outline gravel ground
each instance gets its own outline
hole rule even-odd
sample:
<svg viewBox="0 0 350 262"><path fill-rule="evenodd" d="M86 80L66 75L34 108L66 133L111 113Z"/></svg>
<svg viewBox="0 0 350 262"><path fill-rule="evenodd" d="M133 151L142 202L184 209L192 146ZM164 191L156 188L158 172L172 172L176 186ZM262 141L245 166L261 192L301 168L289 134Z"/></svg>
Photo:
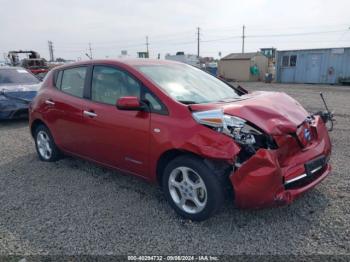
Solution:
<svg viewBox="0 0 350 262"><path fill-rule="evenodd" d="M325 181L289 206L279 208L259 210L238 210L229 201L215 217L201 223L196 223L178 218L166 202L164 196L158 188L141 180L99 167L82 160L67 158L55 163L44 163L39 161L25 121L9 121L0 123L0 255L11 254L63 254L67 255L84 254L144 254L148 255L171 254L319 254L350 254L350 184L348 175L350 168L350 134L350 87L306 85L284 85L256 83L243 83L248 90L276 90L286 92L296 98L311 112L323 108L318 93L323 91L330 106L335 112L337 123L331 135L333 144L333 172Z"/></svg>

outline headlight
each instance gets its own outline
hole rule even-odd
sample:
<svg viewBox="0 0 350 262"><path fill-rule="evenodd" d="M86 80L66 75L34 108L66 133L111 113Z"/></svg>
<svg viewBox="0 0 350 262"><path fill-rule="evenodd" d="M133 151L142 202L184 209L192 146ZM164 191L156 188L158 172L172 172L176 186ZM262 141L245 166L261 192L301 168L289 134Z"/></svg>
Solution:
<svg viewBox="0 0 350 262"><path fill-rule="evenodd" d="M222 110L218 109L214 110L195 112L192 114L195 120L199 123L207 126L217 131L233 137L238 143L243 144L255 144L255 139L254 134L260 134L257 130L248 125L245 120L238 117L224 114Z"/></svg>

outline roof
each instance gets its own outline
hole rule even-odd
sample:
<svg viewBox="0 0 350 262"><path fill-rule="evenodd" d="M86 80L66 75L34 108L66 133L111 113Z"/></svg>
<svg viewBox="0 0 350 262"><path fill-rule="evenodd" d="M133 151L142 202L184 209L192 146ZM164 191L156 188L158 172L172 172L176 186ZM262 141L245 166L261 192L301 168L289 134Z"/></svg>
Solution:
<svg viewBox="0 0 350 262"><path fill-rule="evenodd" d="M179 64L183 64L183 63L175 61L169 60L147 59L143 58L134 59L130 58L125 58L127 59L107 59L99 60L101 59L95 60L88 60L71 63L62 65L55 67L55 69L60 68L64 68L69 66L73 66L86 65L99 63L102 64L111 64L109 65L118 64L122 64L127 65L132 67L146 65L160 65Z"/></svg>
<svg viewBox="0 0 350 262"><path fill-rule="evenodd" d="M221 60L249 60L253 58L254 56L261 55L257 52L251 52L249 53L232 53L222 58Z"/></svg>

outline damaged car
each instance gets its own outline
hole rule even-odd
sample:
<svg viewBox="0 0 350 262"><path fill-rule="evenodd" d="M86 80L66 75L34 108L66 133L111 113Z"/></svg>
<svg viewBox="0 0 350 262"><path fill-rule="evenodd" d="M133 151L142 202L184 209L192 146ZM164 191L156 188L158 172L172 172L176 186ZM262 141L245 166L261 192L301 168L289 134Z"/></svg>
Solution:
<svg viewBox="0 0 350 262"><path fill-rule="evenodd" d="M40 81L35 76L25 69L20 67L0 67L0 120L9 119L25 118L28 117L28 106L35 96L40 86Z"/></svg>
<svg viewBox="0 0 350 262"><path fill-rule="evenodd" d="M272 92L249 92L238 86L232 86L197 68L177 62L145 59L147 60L94 60L67 65L55 68L48 74L37 96L30 106L30 128L39 158L43 161L55 161L64 155L76 156L113 169L117 169L159 184L173 209L181 216L193 220L201 221L213 215L229 196L238 208L259 208L286 205L322 181L331 171L330 159L331 145L326 123L333 120L330 111L309 113L295 100L284 93Z"/></svg>

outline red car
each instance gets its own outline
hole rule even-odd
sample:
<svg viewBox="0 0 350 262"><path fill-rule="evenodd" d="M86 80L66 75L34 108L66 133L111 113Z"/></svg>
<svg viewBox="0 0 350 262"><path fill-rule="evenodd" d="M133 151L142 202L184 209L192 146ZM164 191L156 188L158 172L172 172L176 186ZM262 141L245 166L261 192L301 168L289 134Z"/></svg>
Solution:
<svg viewBox="0 0 350 262"><path fill-rule="evenodd" d="M194 67L181 63L148 59L119 61L109 60L94 60L57 67L50 71L30 107L30 128L39 157L42 161L55 161L64 154L80 157L111 168L118 169L159 184L171 206L182 216L194 220L204 220L216 212L227 196L231 196L239 208L257 208L290 204L294 199L320 182L330 173L331 167L329 163L331 145L326 126L327 114L323 113L310 114L296 101L284 93L272 92L248 92L242 88L232 86Z"/></svg>

